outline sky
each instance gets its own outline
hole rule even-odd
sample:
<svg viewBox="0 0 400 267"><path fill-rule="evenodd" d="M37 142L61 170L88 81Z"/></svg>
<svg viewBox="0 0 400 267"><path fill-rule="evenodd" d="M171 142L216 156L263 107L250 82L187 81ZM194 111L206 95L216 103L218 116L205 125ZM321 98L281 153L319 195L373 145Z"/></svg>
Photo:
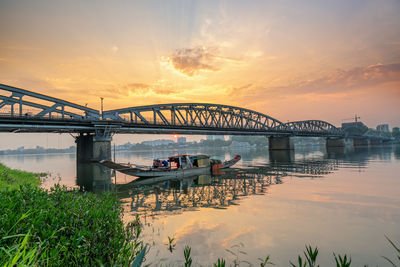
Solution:
<svg viewBox="0 0 400 267"><path fill-rule="evenodd" d="M201 102L231 105L250 109L267 114L283 122L312 119L324 120L338 126L356 114L372 129L381 123L388 123L391 127L400 126L400 15L400 0L371 1L367 0L297 1L204 1L164 1L135 1L119 0L113 1L1 0L0 5L0 83L38 92L100 110L100 97L104 97L104 110L110 109L153 104L185 102ZM17 143L26 137L10 137L2 133L0 147ZM138 141L154 137L139 136Z"/></svg>

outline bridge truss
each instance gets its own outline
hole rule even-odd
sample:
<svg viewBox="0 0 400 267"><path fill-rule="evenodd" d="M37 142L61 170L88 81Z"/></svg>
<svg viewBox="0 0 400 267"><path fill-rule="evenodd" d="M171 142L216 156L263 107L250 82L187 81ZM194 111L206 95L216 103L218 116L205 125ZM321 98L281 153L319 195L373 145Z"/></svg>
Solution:
<svg viewBox="0 0 400 267"><path fill-rule="evenodd" d="M2 117L21 118L52 119L66 119L81 120L83 119L88 120L99 119L99 111L56 98L26 90L1 84L0 85L0 114Z"/></svg>
<svg viewBox="0 0 400 267"><path fill-rule="evenodd" d="M304 121L300 121L290 122L286 123L287 127L296 135L309 135L313 136L317 133L321 135L343 135L343 134L342 130L327 122L318 120L306 120Z"/></svg>
<svg viewBox="0 0 400 267"><path fill-rule="evenodd" d="M152 105L135 107L105 111L103 114L104 119L115 120L119 120L135 124L170 126L185 127L195 127L221 129L235 129L255 131L286 131L286 125L278 120L264 114L250 110L231 106L214 104L196 103L173 103L175 104Z"/></svg>
<svg viewBox="0 0 400 267"><path fill-rule="evenodd" d="M58 132L95 133L99 132L111 134L118 133L170 133L193 134L225 134L293 136L332 136L341 137L345 135L335 126L323 121L313 120L284 123L270 116L252 110L225 105L202 103L178 103L142 106L104 111L102 114L97 110L56 98L11 86L0 84L0 131L5 132Z"/></svg>

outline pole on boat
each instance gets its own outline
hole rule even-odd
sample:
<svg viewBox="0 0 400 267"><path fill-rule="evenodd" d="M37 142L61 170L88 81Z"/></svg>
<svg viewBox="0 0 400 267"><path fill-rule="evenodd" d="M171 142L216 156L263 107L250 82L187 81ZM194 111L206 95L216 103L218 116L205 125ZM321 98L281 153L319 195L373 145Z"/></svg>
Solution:
<svg viewBox="0 0 400 267"><path fill-rule="evenodd" d="M114 171L114 180L115 178L114 183L115 192L116 194L117 186L116 188L117 180L117 172L116 170L112 170ZM115 146L115 141L113 144L113 161L116 162Z"/></svg>
<svg viewBox="0 0 400 267"><path fill-rule="evenodd" d="M113 145L113 161L116 162L115 153L115 142Z"/></svg>

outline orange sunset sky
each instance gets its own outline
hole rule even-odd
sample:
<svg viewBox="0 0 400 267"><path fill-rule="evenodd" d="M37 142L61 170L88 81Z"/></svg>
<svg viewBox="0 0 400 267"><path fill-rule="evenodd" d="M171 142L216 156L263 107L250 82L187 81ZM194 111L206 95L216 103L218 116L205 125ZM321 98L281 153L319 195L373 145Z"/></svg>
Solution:
<svg viewBox="0 0 400 267"><path fill-rule="evenodd" d="M284 122L309 119L321 119L338 126L346 119L358 114L364 123L373 128L380 123L389 123L390 127L400 125L400 0L378 1L319 1L165 1L76 1L37 0L33 1L1 0L0 8L0 82L49 95L94 108L100 109L100 96L104 97L105 110L140 105L177 102L203 102L225 104L248 108L267 114Z"/></svg>

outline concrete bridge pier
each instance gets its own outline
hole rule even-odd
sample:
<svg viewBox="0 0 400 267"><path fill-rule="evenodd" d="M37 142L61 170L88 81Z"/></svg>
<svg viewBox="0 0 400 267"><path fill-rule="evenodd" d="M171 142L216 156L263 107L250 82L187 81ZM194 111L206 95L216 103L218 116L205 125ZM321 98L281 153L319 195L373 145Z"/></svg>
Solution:
<svg viewBox="0 0 400 267"><path fill-rule="evenodd" d="M111 136L99 136L94 134L88 133L81 133L76 139L75 141L77 145L77 162L82 163L97 162L101 160L111 160Z"/></svg>
<svg viewBox="0 0 400 267"><path fill-rule="evenodd" d="M345 147L346 143L345 145L345 139L343 138L328 138L330 137L326 138L326 148L330 148Z"/></svg>
<svg viewBox="0 0 400 267"><path fill-rule="evenodd" d="M293 141L290 137L291 136L284 136L280 137L274 136L270 136L269 138L268 136L269 142L269 150L294 150L294 146Z"/></svg>
<svg viewBox="0 0 400 267"><path fill-rule="evenodd" d="M94 163L77 163L77 178L76 182L82 191L88 191L97 192L110 191L112 188L112 173L110 169L100 164Z"/></svg>
<svg viewBox="0 0 400 267"><path fill-rule="evenodd" d="M290 163L294 162L295 157L294 156L294 150L269 150L269 159L270 163Z"/></svg>

